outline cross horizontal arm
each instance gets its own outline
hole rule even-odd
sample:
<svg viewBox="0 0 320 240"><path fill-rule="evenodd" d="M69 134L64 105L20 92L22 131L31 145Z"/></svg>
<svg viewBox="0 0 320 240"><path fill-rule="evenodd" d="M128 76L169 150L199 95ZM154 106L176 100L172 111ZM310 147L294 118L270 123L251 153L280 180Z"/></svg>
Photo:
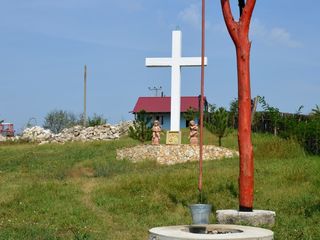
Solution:
<svg viewBox="0 0 320 240"><path fill-rule="evenodd" d="M145 65L148 67L171 67L173 64L181 66L181 67L186 66L194 67L197 66L201 66L201 57L183 57L181 58L146 58ZM205 58L204 64L207 65L207 58Z"/></svg>
<svg viewBox="0 0 320 240"><path fill-rule="evenodd" d="M192 67L201 66L201 57L184 57L179 59L179 65L182 66L188 66ZM207 65L207 58L205 58L204 61L204 65Z"/></svg>
<svg viewBox="0 0 320 240"><path fill-rule="evenodd" d="M171 67L172 65L172 58L146 58L145 63L146 66L149 67L157 67L155 66L162 67Z"/></svg>

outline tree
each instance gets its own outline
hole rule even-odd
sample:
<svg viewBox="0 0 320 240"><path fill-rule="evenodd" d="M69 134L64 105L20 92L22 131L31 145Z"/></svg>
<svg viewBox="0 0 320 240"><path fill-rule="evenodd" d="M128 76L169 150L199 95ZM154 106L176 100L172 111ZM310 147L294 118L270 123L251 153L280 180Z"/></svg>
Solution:
<svg viewBox="0 0 320 240"><path fill-rule="evenodd" d="M209 102L208 106L208 110L207 113L209 114L214 112L217 108L218 107L214 104L210 104Z"/></svg>
<svg viewBox="0 0 320 240"><path fill-rule="evenodd" d="M311 149L312 152L316 154L320 154L320 109L319 105L316 105L314 109L313 107L311 114L312 118L311 126L310 127L311 129L312 125L314 126L313 128L314 130L309 134L314 136L313 138L309 138L310 140L308 141L313 141L310 139L314 139L312 144L313 146Z"/></svg>
<svg viewBox="0 0 320 240"><path fill-rule="evenodd" d="M45 120L43 127L47 129L50 129L53 133L57 133L61 132L64 128L68 128L78 124L78 122L77 117L73 113L62 110L53 110L46 115Z"/></svg>
<svg viewBox="0 0 320 240"><path fill-rule="evenodd" d="M253 146L252 148L251 133L251 100L250 77L250 53L251 43L248 36L252 13L255 6L256 0L247 0L246 3L242 0L238 0L240 12L240 18L238 22L234 20L231 9L229 0L221 0L222 11L227 28L236 48L237 63L238 85L239 117L238 126L238 139L240 158L239 190L239 211L252 211L253 207L253 197L254 175Z"/></svg>
<svg viewBox="0 0 320 240"><path fill-rule="evenodd" d="M238 99L236 98L232 100L230 104L229 111L230 116L229 118L231 122L231 127L234 129L238 128L237 127L236 121L238 118Z"/></svg>
<svg viewBox="0 0 320 240"><path fill-rule="evenodd" d="M151 117L147 115L146 111L142 110L137 114L137 119L133 122L133 126L130 126L129 129L129 136L134 139L136 139L142 142L144 142L152 139L152 130L150 126L150 123L152 118Z"/></svg>
<svg viewBox="0 0 320 240"><path fill-rule="evenodd" d="M320 118L320 106L318 105L316 105L315 108L312 109L311 116L312 116L316 118Z"/></svg>
<svg viewBox="0 0 320 240"><path fill-rule="evenodd" d="M228 120L228 113L225 108L221 107L220 108L211 113L209 121L205 123L206 128L212 133L216 135L218 137L219 141L219 146L223 145L222 144L222 138L228 135L228 125L227 127Z"/></svg>
<svg viewBox="0 0 320 240"><path fill-rule="evenodd" d="M206 109L204 111L204 120L203 118L204 123L205 125L205 123L210 121L211 114L215 111L217 107L215 106L217 105L213 104L208 103Z"/></svg>
<svg viewBox="0 0 320 240"><path fill-rule="evenodd" d="M99 115L95 113L94 113L93 117L88 117L88 126L93 127L91 126L96 126L103 125L107 123L107 119L102 116L104 115Z"/></svg>
<svg viewBox="0 0 320 240"><path fill-rule="evenodd" d="M191 107L190 106L184 114L183 112L183 117L186 119L187 123L191 121L191 120L195 120L196 117L199 116L199 113L196 111L197 110Z"/></svg>
<svg viewBox="0 0 320 240"><path fill-rule="evenodd" d="M37 121L35 117L31 117L25 125L24 129L25 128L30 128L36 126L37 126Z"/></svg>
<svg viewBox="0 0 320 240"><path fill-rule="evenodd" d="M266 114L267 119L270 121L270 126L273 130L273 133L276 137L278 133L279 123L281 120L281 115L279 109L275 107L270 106L267 102L266 102L264 97L259 97L259 103L262 104L262 108L263 108Z"/></svg>

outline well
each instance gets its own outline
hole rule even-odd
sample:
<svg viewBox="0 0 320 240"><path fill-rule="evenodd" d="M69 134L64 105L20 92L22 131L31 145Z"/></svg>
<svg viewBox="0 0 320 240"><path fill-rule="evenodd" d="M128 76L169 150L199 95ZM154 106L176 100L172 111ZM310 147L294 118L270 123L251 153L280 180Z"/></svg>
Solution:
<svg viewBox="0 0 320 240"><path fill-rule="evenodd" d="M269 230L261 228L245 226L235 225L209 224L211 225L187 225L173 226L161 227L153 228L149 230L149 240L207 240L273 240L273 232Z"/></svg>

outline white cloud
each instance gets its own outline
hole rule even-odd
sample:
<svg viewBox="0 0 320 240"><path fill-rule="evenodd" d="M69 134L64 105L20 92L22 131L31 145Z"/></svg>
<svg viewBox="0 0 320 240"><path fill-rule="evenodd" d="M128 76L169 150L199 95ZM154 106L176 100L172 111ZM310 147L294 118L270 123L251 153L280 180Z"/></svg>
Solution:
<svg viewBox="0 0 320 240"><path fill-rule="evenodd" d="M256 38L265 42L268 44L275 45L280 45L285 46L291 48L297 48L302 46L302 43L294 39L291 35L286 29L279 27L268 28L257 19L253 19L251 26L251 34L253 38Z"/></svg>
<svg viewBox="0 0 320 240"><path fill-rule="evenodd" d="M300 47L302 44L297 41L293 39L292 38L289 32L284 29L280 28L272 28L271 31L270 38L274 41L285 44L286 45L289 47L293 48Z"/></svg>
<svg viewBox="0 0 320 240"><path fill-rule="evenodd" d="M178 17L184 22L196 28L201 28L201 9L199 4L192 4L190 5L179 13Z"/></svg>
<svg viewBox="0 0 320 240"><path fill-rule="evenodd" d="M264 37L269 34L268 33L268 32L265 26L257 19L253 19L251 22L250 31L254 37Z"/></svg>

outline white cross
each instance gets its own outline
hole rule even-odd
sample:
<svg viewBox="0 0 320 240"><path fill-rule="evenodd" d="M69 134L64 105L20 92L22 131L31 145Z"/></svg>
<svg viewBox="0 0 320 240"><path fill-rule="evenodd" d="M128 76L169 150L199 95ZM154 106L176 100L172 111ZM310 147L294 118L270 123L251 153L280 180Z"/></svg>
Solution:
<svg viewBox="0 0 320 240"><path fill-rule="evenodd" d="M172 58L147 58L145 63L147 67L171 67L171 107L170 122L171 120L170 129L172 131L180 131L180 123L181 89L181 67L190 67L201 66L201 57L182 57L182 51L181 47L182 43L181 31L172 31ZM207 58L204 59L204 64L207 65Z"/></svg>

